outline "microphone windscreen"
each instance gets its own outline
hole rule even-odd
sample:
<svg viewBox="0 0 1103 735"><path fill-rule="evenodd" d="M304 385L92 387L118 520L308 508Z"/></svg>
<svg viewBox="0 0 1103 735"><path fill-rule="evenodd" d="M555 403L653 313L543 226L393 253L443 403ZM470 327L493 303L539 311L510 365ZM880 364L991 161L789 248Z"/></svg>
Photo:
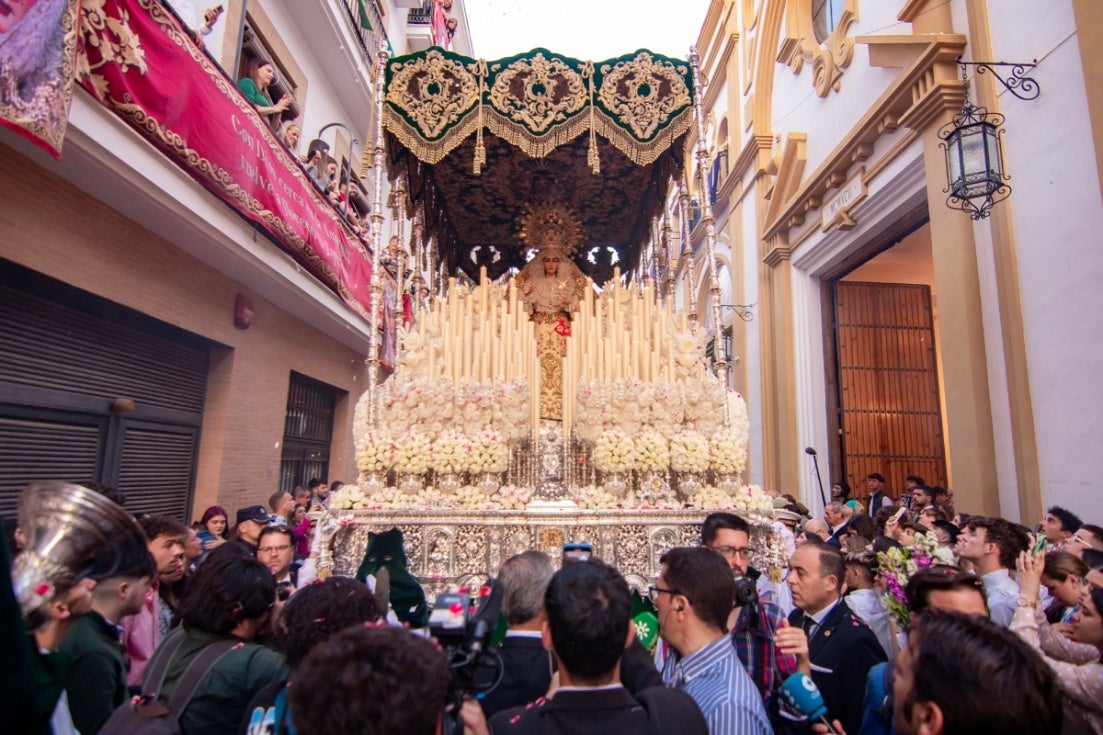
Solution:
<svg viewBox="0 0 1103 735"><path fill-rule="evenodd" d="M806 447L804 451L807 454L815 456L817 454L816 450L812 447Z"/></svg>
<svg viewBox="0 0 1103 735"><path fill-rule="evenodd" d="M801 673L795 673L786 679L780 687L780 695L787 708L795 714L813 720L826 716L827 710L821 693L811 678Z"/></svg>

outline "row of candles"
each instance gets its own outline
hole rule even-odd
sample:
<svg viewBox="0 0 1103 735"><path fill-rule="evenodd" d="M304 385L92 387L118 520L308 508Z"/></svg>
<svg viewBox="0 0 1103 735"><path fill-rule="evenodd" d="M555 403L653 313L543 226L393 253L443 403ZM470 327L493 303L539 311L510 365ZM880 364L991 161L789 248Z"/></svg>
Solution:
<svg viewBox="0 0 1103 735"><path fill-rule="evenodd" d="M575 413L574 398L580 385L593 381L608 382L634 377L644 382L674 382L675 332L688 332L690 328L685 312L676 314L670 297L659 298L651 281L645 281L639 288L621 285L619 268L605 289L597 291L589 280L577 311L574 315L562 362L564 435L570 437ZM446 296L434 300L423 325L426 333L440 335L440 350L429 349L428 379L449 379L456 384L465 379L487 382L524 379L529 383L531 432L535 443L539 428L541 371L537 349L535 327L513 279L504 288L491 282L482 268L479 285L470 290L449 279Z"/></svg>

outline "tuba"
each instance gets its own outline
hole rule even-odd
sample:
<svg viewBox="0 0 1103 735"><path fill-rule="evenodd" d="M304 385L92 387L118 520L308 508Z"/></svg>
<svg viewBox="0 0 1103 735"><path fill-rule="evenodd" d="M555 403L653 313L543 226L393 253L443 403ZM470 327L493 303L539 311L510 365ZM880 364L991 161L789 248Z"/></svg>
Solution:
<svg viewBox="0 0 1103 735"><path fill-rule="evenodd" d="M13 589L24 619L30 624L34 614L84 577L99 580L120 574L145 569L149 553L145 536L140 525L120 506L96 492L84 487L59 481L34 482L21 493L18 506L18 520L25 544L24 550L15 557L12 564Z"/></svg>

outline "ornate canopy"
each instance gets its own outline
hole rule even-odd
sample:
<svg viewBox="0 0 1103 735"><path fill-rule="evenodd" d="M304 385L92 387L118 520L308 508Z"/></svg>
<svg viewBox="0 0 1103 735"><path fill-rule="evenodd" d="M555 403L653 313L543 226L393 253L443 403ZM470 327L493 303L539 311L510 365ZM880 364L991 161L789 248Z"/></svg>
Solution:
<svg viewBox="0 0 1103 735"><path fill-rule="evenodd" d="M598 283L606 281L616 263L625 272L637 264L640 247L649 238L651 220L660 212L671 181L684 165L684 141L693 116L692 74L687 62L642 51L597 63L580 61L541 49L491 62L468 58L435 47L390 60L386 68L383 118L392 178L405 177L410 212L423 211L426 228L450 272L459 267L474 278L483 264L492 278L524 264L526 247L539 243L532 222L557 221L547 213L558 211L565 227L549 235L577 240L558 244L574 251L574 262Z"/></svg>

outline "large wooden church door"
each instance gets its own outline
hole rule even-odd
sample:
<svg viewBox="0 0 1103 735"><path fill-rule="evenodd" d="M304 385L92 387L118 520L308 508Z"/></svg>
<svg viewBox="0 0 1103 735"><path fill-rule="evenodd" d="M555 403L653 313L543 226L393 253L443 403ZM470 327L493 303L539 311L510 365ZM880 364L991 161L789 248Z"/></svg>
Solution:
<svg viewBox="0 0 1103 735"><path fill-rule="evenodd" d="M909 475L923 476L928 485L948 485L934 337L930 287L921 285L837 281L835 285L840 434L844 473L857 498L867 495L867 474L878 471L885 477L887 486L895 496L904 488L904 478Z"/></svg>

